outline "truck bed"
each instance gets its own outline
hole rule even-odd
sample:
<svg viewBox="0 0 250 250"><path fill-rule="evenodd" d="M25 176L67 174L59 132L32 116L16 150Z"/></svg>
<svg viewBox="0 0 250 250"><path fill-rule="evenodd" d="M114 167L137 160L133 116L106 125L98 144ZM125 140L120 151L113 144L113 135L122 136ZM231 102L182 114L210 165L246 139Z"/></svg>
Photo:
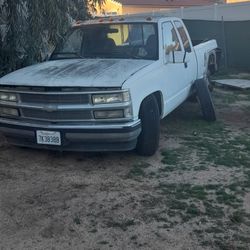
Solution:
<svg viewBox="0 0 250 250"><path fill-rule="evenodd" d="M194 46L194 50L197 58L197 63L198 67L197 72L197 79L199 79L203 78L207 70L208 60L211 53L214 53L215 49L218 47L217 44L216 40L210 40L205 42L199 43L200 44Z"/></svg>

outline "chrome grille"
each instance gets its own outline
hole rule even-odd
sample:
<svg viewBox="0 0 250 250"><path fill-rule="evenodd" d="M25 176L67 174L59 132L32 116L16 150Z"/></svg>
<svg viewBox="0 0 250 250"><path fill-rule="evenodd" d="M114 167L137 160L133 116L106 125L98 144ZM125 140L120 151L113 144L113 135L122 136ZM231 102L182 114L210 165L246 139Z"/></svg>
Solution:
<svg viewBox="0 0 250 250"><path fill-rule="evenodd" d="M111 93L121 92L121 88L82 88L72 87L68 88L40 87L29 87L1 86L0 84L0 91L14 93L17 95L17 102L6 102L0 101L0 107L5 107L17 109L19 112L20 116L12 118L21 121L29 122L54 123L63 124L67 123L90 122L97 121L94 117L94 112L101 110L112 110L117 109L122 110L128 107L131 107L131 102L108 104L92 104L92 94ZM110 119L106 119L107 122L114 121L118 122L130 120L130 118L124 118Z"/></svg>
<svg viewBox="0 0 250 250"><path fill-rule="evenodd" d="M89 95L85 94L59 94L61 95L55 94L35 94L21 93L20 96L21 102L28 103L36 104L37 103L42 104L40 103L51 104L88 104L89 102Z"/></svg>
<svg viewBox="0 0 250 250"><path fill-rule="evenodd" d="M87 110L69 110L48 112L44 110L40 110L28 108L22 108L21 111L22 115L24 118L40 120L59 121L64 121L68 120L72 121L87 120L92 119L92 116L91 111Z"/></svg>

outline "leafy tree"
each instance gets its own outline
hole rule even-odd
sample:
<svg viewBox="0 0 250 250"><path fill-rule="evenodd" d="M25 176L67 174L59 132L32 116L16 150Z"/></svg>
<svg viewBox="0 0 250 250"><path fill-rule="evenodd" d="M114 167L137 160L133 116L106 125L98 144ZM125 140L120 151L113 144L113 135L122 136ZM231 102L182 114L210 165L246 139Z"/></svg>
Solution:
<svg viewBox="0 0 250 250"><path fill-rule="evenodd" d="M66 31L73 20L83 20L90 17L89 9L94 7L95 2L101 3L102 0L36 0L0 0L0 76L24 66L29 65L42 60L54 47L56 43Z"/></svg>

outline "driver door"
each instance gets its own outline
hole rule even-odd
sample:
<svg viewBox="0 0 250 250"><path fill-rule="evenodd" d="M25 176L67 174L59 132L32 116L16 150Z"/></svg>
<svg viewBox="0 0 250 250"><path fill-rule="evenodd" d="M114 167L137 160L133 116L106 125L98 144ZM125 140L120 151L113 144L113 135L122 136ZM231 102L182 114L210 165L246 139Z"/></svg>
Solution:
<svg viewBox="0 0 250 250"><path fill-rule="evenodd" d="M185 88L187 83L186 80L186 70L185 65L183 61L185 53L182 43L178 37L176 30L172 22L168 21L163 23L162 26L163 49L163 53L164 67L163 67L165 79L166 100L165 107L168 114L170 112L182 103L186 98L186 93Z"/></svg>

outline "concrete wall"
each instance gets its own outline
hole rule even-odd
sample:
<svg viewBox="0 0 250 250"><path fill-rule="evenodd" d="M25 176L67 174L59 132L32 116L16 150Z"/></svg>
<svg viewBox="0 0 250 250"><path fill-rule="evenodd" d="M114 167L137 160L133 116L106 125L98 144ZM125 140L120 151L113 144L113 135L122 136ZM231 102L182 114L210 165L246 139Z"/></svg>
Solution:
<svg viewBox="0 0 250 250"><path fill-rule="evenodd" d="M184 19L199 20L215 20L234 21L239 21L250 20L250 2L245 2L247 3L231 4L217 4L209 6L196 7L186 8L180 8L172 10L164 11L160 12L163 14L165 13L167 15L176 16Z"/></svg>

